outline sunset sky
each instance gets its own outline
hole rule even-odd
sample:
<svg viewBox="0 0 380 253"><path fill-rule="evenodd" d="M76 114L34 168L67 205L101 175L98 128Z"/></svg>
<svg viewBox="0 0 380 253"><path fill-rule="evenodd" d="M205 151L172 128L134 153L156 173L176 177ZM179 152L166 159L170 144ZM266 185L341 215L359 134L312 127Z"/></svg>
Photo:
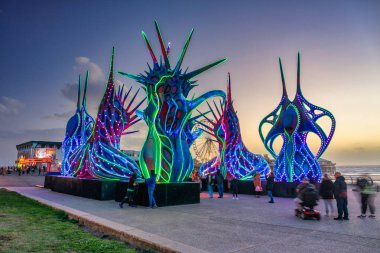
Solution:
<svg viewBox="0 0 380 253"><path fill-rule="evenodd" d="M323 157L342 165L380 165L380 1L179 1L31 1L1 0L0 5L0 165L12 165L16 158L16 144L32 140L63 141L67 119L74 114L78 75L90 71L89 95L87 99L90 112L94 117L106 82L111 49L115 45L115 68L120 71L138 74L144 71L151 60L140 32L145 31L158 55L159 45L154 28L154 20L158 21L166 41L171 43L171 61L176 61L191 27L195 29L187 54L182 65L193 70L222 57L229 57L227 62L199 76L198 81L199 87L192 89L196 96L213 89L226 89L227 73L231 73L234 104L238 114L243 140L250 151L262 154L267 153L258 134L259 122L278 105L282 92L278 56L282 59L289 97L294 97L296 87L297 53L301 52L301 83L303 94L311 103L329 110L336 116L337 126L332 142ZM123 138L122 148L140 150L147 129L144 123L139 123L140 133ZM116 74L117 80L136 89L141 85ZM316 150L318 142L311 138L311 149Z"/></svg>

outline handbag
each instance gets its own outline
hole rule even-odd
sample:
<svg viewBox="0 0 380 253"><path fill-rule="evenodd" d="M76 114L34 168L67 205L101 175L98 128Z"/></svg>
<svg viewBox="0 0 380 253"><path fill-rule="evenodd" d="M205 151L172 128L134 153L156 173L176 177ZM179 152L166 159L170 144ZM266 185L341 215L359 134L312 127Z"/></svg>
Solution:
<svg viewBox="0 0 380 253"><path fill-rule="evenodd" d="M256 186L255 191L257 192L261 192L262 191L262 187L258 186Z"/></svg>

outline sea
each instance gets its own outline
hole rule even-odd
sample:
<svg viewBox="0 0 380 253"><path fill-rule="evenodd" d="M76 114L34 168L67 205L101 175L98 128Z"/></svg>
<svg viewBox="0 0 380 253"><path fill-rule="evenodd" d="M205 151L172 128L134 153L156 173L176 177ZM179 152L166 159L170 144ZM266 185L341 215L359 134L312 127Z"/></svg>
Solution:
<svg viewBox="0 0 380 253"><path fill-rule="evenodd" d="M380 165L375 165L373 166L336 166L336 171L339 171L344 174L348 174L359 175L364 173L372 175L380 175Z"/></svg>
<svg viewBox="0 0 380 253"><path fill-rule="evenodd" d="M368 174L372 179L378 183L380 182L380 165L371 165L369 166L336 166L336 171L338 171L342 173L348 180L352 180L352 182L355 182L355 178L359 176L364 174Z"/></svg>

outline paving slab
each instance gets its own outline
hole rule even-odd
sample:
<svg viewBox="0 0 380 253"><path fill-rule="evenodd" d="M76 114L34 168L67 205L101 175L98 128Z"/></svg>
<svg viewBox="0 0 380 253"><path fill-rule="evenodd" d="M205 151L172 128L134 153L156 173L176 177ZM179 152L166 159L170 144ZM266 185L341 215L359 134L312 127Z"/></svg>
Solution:
<svg viewBox="0 0 380 253"><path fill-rule="evenodd" d="M136 241L139 237L156 244L162 244L167 248L176 247L177 252L218 252L222 253L245 252L380 252L380 218L374 219L360 219L356 217L360 212L360 206L354 192L349 192L349 201L350 221L336 221L329 217L322 217L322 221L306 221L296 218L293 213L294 205L293 199L277 198L275 204L269 204L266 197L257 198L247 195L240 196L239 200L233 200L228 193L223 199L214 198L209 200L207 193L201 193L201 204L164 207L156 209L149 209L144 207L120 209L115 201L99 201L53 192L49 190L33 187L6 187L29 197L53 203L62 208L67 208L85 218L121 231L127 236L135 236ZM376 207L380 208L379 201L375 201ZM316 209L323 210L323 203Z"/></svg>

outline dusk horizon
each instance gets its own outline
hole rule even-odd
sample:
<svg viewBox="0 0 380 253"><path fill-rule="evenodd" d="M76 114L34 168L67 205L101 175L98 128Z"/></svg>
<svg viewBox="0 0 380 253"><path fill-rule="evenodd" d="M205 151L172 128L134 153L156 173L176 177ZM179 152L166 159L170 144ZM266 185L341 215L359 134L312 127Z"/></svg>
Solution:
<svg viewBox="0 0 380 253"><path fill-rule="evenodd" d="M70 1L64 4L58 1L1 1L0 6L0 91L0 166L14 165L17 155L16 145L27 141L63 141L67 121L76 111L78 76L84 79L87 69L90 74L87 100L89 113L95 118L107 81L111 51L115 46L115 72L120 71L136 74L143 73L152 61L141 36L141 30L146 33L155 52L160 51L154 25L155 19L159 24L163 35L170 44L170 61L176 62L191 28L195 30L182 66L191 71L224 57L229 60L196 77L198 86L190 92L196 96L211 90L227 90L227 73L231 74L232 97L239 121L243 140L249 150L257 154L269 154L260 139L258 128L261 120L278 105L281 99L282 89L281 77L278 59L281 58L289 97L291 101L296 93L297 53L301 55L301 87L303 95L312 103L328 110L335 116L337 127L329 147L321 158L333 161L336 165L371 166L380 165L379 97L380 91L380 35L377 31L380 20L380 1L323 1L318 4L275 1L268 3L243 1L233 4L227 1L195 1L191 3L171 1L145 4L133 1L114 1L110 4L100 1ZM140 122L132 128L141 132L123 137L120 148L128 150L140 150L147 134L147 127L144 122ZM142 85L115 73L116 83L125 85L135 91ZM311 149L314 153L319 147L318 139L311 135ZM329 126L329 121L321 120L322 126ZM142 89L137 100L142 99L145 95ZM275 147L279 149L280 145L276 140Z"/></svg>

